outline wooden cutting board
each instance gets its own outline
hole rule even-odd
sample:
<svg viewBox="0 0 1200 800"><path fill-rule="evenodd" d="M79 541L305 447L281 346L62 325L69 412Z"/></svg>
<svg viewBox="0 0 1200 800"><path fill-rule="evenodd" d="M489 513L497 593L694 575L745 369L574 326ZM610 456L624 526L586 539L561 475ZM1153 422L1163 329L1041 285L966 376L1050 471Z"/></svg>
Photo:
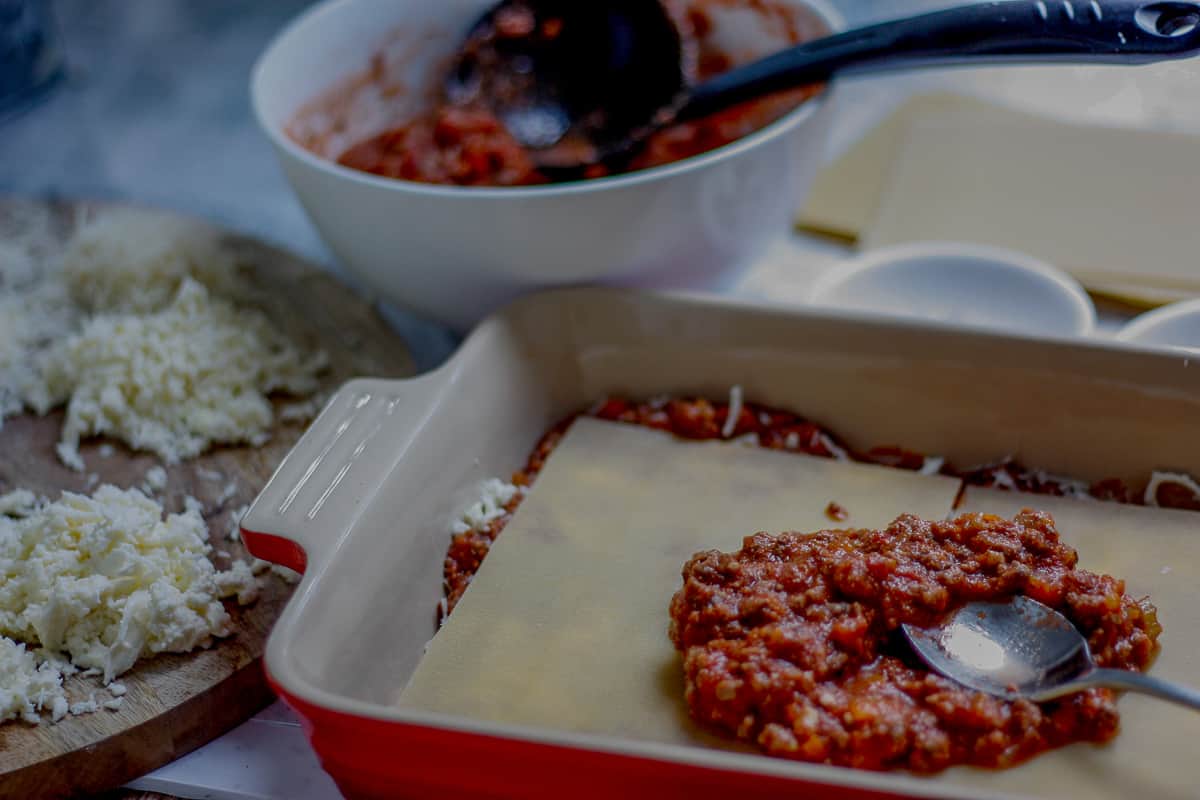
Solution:
<svg viewBox="0 0 1200 800"><path fill-rule="evenodd" d="M292 590L279 576L268 575L257 603L245 607L229 606L237 632L209 649L183 655L163 655L141 662L119 679L129 690L121 708L34 726L15 721L0 726L0 798L62 797L100 791L120 785L197 748L252 716L273 699L260 664L267 635ZM332 364L322 383L325 391L356 375L400 377L413 373L413 363L403 343L376 314L370 304L317 268L285 252L250 239L230 234L227 241L249 265L250 304L261 308L300 345L325 349ZM303 430L300 424L278 424L269 443L262 447L222 447L192 461L167 468L168 488L159 495L168 511L181 511L185 495L203 502L217 568L226 569L232 560L250 558L240 542L228 539L234 510L250 503ZM114 454L103 458L98 439L80 446L88 470L82 474L64 468L54 454L62 415L56 412L41 418L29 414L8 419L0 430L0 494L22 487L53 497L62 490L89 491L89 483L112 483L122 487L141 485L146 471L159 462L155 456L132 453L113 441ZM111 206L67 201L37 201L0 198L0 239L13 230L38 233L31 247L40 257L55 258L80 222ZM87 686L96 687L95 679L69 678L65 684L72 702L87 698ZM97 700L108 699L107 691L96 691Z"/></svg>

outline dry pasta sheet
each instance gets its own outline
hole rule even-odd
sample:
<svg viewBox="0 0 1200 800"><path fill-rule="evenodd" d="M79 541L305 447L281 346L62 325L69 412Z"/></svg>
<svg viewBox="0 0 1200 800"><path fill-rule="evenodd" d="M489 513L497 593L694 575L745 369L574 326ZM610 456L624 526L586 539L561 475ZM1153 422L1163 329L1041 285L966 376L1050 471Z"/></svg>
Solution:
<svg viewBox="0 0 1200 800"><path fill-rule="evenodd" d="M684 702L682 667L668 636L670 598L681 584L680 569L695 552L712 548L737 549L744 537L757 531L884 525L904 510L939 518L950 511L960 483L955 479L761 449L728 442L689 442L650 429L580 418L554 452L532 490L491 551L454 613L434 638L401 699L405 705L489 720L674 743L722 743L690 723ZM831 500L846 508L848 520L836 523L825 516Z"/></svg>

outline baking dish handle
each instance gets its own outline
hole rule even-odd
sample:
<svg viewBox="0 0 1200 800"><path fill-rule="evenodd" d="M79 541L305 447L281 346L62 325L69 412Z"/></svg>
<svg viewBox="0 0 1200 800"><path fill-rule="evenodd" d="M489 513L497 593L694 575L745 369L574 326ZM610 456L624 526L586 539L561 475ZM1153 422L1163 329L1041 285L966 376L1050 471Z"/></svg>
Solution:
<svg viewBox="0 0 1200 800"><path fill-rule="evenodd" d="M409 380L355 379L342 386L279 466L240 522L242 537L251 555L303 572L326 562L362 511L367 506L412 441L435 401L439 382L433 374Z"/></svg>

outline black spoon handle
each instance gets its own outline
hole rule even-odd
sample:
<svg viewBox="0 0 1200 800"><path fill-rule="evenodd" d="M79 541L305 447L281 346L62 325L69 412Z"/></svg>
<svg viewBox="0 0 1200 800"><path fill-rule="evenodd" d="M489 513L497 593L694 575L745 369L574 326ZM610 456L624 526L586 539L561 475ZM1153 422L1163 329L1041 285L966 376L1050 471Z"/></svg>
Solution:
<svg viewBox="0 0 1200 800"><path fill-rule="evenodd" d="M681 119L700 117L773 92L826 80L834 75L952 63L1061 61L1136 64L1187 56L1200 52L1200 2L1157 2L1150 0L1010 0L969 5L861 28L801 44L726 73L692 89L676 116Z"/></svg>

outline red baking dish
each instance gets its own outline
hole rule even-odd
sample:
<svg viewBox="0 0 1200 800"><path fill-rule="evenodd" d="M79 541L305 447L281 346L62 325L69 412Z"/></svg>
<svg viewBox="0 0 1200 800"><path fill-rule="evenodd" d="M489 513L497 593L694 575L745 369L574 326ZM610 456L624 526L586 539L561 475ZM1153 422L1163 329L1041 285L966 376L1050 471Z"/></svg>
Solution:
<svg viewBox="0 0 1200 800"><path fill-rule="evenodd" d="M756 401L796 411L835 430L855 447L894 443L969 465L1011 455L1047 471L1092 480L1114 476L1136 482L1158 468L1200 473L1200 370L1189 358L1098 342L1041 340L928 325L685 297L589 289L544 294L522 300L480 326L447 365L411 381L355 380L341 389L277 472L242 521L244 539L254 555L304 571L304 579L268 641L265 666L277 691L302 715L321 762L348 797L815 797L1002 797L978 786L784 761L753 755L502 725L399 708L395 701L435 631L449 523L483 478L510 475L546 427L608 394L644 397L662 393L724 396L735 383Z"/></svg>

